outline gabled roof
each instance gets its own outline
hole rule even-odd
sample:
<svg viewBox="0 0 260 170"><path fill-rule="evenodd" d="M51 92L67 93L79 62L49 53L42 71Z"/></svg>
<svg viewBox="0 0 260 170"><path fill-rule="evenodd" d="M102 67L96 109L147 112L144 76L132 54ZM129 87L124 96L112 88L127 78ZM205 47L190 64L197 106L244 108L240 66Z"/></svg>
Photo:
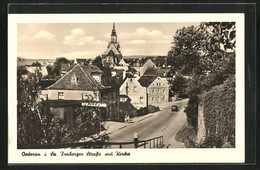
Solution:
<svg viewBox="0 0 260 170"><path fill-rule="evenodd" d="M158 76L143 76L138 80L140 84L144 87L148 87Z"/></svg>
<svg viewBox="0 0 260 170"><path fill-rule="evenodd" d="M90 75L91 73L87 71L88 69L84 67L88 67L87 66L83 66L78 64L75 66L68 72L55 83L52 85L46 88L47 89L67 90L75 90L94 91L99 90L105 88L99 83ZM73 83L72 80L73 75L74 77L75 75L77 79L77 83Z"/></svg>
<svg viewBox="0 0 260 170"><path fill-rule="evenodd" d="M170 70L170 68L164 68L156 67L152 67L154 68L149 68L145 71L144 76L155 75L162 77L165 77L168 73Z"/></svg>

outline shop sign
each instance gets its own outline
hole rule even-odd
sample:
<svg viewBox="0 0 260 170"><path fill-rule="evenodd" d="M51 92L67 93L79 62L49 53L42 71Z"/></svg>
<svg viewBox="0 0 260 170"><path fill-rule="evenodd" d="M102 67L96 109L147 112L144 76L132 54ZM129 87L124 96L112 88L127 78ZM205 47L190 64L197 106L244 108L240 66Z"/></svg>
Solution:
<svg viewBox="0 0 260 170"><path fill-rule="evenodd" d="M107 104L106 103L94 102L82 102L81 104L82 106L86 106L87 108L87 106L92 107L107 107Z"/></svg>

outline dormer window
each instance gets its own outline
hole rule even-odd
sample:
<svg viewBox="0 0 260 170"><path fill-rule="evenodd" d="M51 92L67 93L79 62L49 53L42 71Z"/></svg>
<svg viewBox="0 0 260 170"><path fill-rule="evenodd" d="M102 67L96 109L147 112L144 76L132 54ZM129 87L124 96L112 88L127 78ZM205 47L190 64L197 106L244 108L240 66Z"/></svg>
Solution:
<svg viewBox="0 0 260 170"><path fill-rule="evenodd" d="M73 75L71 81L73 84L77 84L78 82L78 77L75 75Z"/></svg>
<svg viewBox="0 0 260 170"><path fill-rule="evenodd" d="M82 100L88 100L88 95L83 93L82 96Z"/></svg>

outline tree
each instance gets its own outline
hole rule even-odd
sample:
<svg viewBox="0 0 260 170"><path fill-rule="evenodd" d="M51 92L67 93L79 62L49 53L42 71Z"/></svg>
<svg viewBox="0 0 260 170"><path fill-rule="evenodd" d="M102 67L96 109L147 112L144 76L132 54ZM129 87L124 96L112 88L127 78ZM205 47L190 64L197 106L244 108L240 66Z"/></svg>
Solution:
<svg viewBox="0 0 260 170"><path fill-rule="evenodd" d="M35 66L41 66L41 64L37 61L34 62L30 65Z"/></svg>
<svg viewBox="0 0 260 170"><path fill-rule="evenodd" d="M181 29L177 30L175 35L173 38L172 46L170 51L168 52L167 63L167 64L173 66L174 70L180 72L185 75L190 75L194 73L194 72L200 74L203 70L202 66L200 62L200 57L203 50L204 45L205 47L204 35L202 31L196 27L192 26L188 27L184 27Z"/></svg>
<svg viewBox="0 0 260 170"><path fill-rule="evenodd" d="M186 91L188 80L184 77L179 74L177 74L172 82L172 86L171 90L172 90L174 94L179 94L179 97L185 97L186 95Z"/></svg>
<svg viewBox="0 0 260 170"><path fill-rule="evenodd" d="M97 141L102 141L104 142L109 140L109 135L106 133L101 133L105 130L104 125L104 121L101 114L102 112L99 108L79 107L75 109L76 117L76 126L75 130L76 132L73 138L73 139L77 141L85 137L92 137L92 140Z"/></svg>
<svg viewBox="0 0 260 170"><path fill-rule="evenodd" d="M236 41L235 22L203 22L197 27L191 27L179 29L174 37L171 49L168 53L167 63L171 65L174 71L192 75L192 78L188 81L188 85L186 91L189 97L188 107L185 110L187 117L188 123L193 126L196 131L197 126L198 112L198 107L203 93L213 94L213 88L217 86L221 86L226 80L235 75L235 54L228 55L228 51L235 52L235 43ZM211 145L213 141L215 146L219 146L219 142L214 136L214 140L210 135L206 140L207 145ZM230 100L228 104L233 106L236 100ZM228 117L228 122L233 122L232 117ZM221 107L228 108L227 104L223 104ZM214 122L218 119L215 117L210 121ZM233 88L229 83L229 86L225 86L225 88ZM220 93L216 93L217 97L222 96ZM215 105L215 101L210 101ZM225 100L227 97L223 96ZM210 114L208 111L206 114ZM208 117L212 119L212 116Z"/></svg>
<svg viewBox="0 0 260 170"><path fill-rule="evenodd" d="M59 78L60 75L61 65L63 63L67 64L71 62L66 58L64 57L59 57L61 58L56 58L56 59L53 66L49 65L46 67L46 68L48 72L48 76Z"/></svg>
<svg viewBox="0 0 260 170"><path fill-rule="evenodd" d="M99 56L98 56L93 60L92 64L97 66L98 67L102 70L104 69L102 62L102 58Z"/></svg>
<svg viewBox="0 0 260 170"><path fill-rule="evenodd" d="M222 65L226 63L229 58L229 56L225 53L229 51L235 52L236 42L236 27L235 22L204 22L200 24L199 30L203 32L204 32L206 39L206 43L205 45L206 49L204 49L204 55L202 55L201 60L204 64L208 66L207 69L211 71L215 71L216 70L221 69Z"/></svg>
<svg viewBox="0 0 260 170"><path fill-rule="evenodd" d="M157 58L156 56L155 62L157 66L162 67L164 65L166 65L166 57L164 56L158 56Z"/></svg>
<svg viewBox="0 0 260 170"><path fill-rule="evenodd" d="M34 77L29 77L29 79L24 80L18 73L17 78L17 140L18 148L25 145L41 144L43 141L44 136L43 129L39 128L40 126L41 128L41 123L36 111L37 110L34 110L35 99L37 95L36 91L36 87L35 85L36 83Z"/></svg>
<svg viewBox="0 0 260 170"><path fill-rule="evenodd" d="M59 57L58 59L57 57L55 63L57 64L66 63L70 63L70 62L67 58L63 57Z"/></svg>

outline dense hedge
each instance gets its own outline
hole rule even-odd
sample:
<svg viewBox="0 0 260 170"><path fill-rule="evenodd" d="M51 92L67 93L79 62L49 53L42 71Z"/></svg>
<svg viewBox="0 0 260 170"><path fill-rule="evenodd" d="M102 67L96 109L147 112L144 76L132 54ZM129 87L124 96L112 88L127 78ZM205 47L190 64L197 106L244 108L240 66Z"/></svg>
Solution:
<svg viewBox="0 0 260 170"><path fill-rule="evenodd" d="M210 91L206 92L201 96L201 100L203 103L203 110L205 121L206 135L206 139L204 143L204 147L219 147L217 148L223 147L223 145L231 147L235 147L235 76L233 76L229 78L224 82L225 83L218 86L213 87Z"/></svg>

